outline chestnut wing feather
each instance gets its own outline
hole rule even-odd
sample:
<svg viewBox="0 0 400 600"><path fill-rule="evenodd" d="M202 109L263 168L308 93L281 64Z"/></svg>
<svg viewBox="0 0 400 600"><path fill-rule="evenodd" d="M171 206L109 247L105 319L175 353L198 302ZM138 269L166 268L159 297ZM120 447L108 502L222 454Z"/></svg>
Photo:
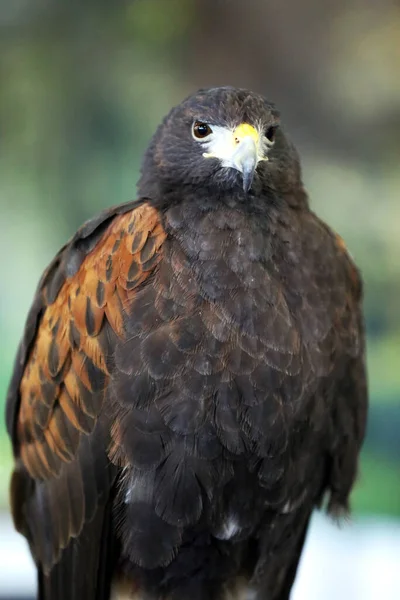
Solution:
<svg viewBox="0 0 400 600"><path fill-rule="evenodd" d="M72 538L79 536L86 523L93 518L99 505L107 502L113 477L107 454L110 427L107 421L107 388L112 368L115 343L125 335L124 323L125 313L136 293L136 288L148 279L161 257L161 249L165 236L157 211L148 204L132 202L110 210L82 227L74 237L58 254L42 277L28 318L24 336L19 349L7 400L7 424L13 443L16 465L12 482L12 509L17 528L28 537L35 557L45 572L50 570Z"/></svg>

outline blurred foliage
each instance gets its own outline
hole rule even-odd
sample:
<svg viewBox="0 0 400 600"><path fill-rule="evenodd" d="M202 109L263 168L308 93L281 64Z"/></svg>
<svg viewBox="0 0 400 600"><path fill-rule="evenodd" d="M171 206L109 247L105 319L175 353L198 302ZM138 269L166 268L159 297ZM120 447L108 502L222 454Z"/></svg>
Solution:
<svg viewBox="0 0 400 600"><path fill-rule="evenodd" d="M127 0L69 0L0 0L0 204L2 231L0 238L0 327L1 348L0 377L0 406L4 400L16 348L37 282L44 267L81 222L106 206L134 198L141 157L150 137L163 115L188 93L202 86L227 84L252 87L277 103L302 157L304 179L315 211L341 233L364 275L371 404L371 414L360 479L353 501L356 511L400 514L400 364L400 325L399 312L400 282L400 177L398 167L400 148L400 6L392 0L371 1L345 0ZM0 427L0 504L6 503L11 453L2 420Z"/></svg>

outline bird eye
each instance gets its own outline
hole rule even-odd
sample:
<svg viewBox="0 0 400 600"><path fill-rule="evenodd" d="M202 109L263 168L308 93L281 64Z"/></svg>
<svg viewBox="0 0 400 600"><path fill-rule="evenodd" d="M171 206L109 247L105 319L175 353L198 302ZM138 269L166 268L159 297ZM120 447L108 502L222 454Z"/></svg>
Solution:
<svg viewBox="0 0 400 600"><path fill-rule="evenodd" d="M195 121L193 125L193 134L195 138L200 139L206 138L208 136L212 133L212 130L208 124L203 122L197 121Z"/></svg>
<svg viewBox="0 0 400 600"><path fill-rule="evenodd" d="M265 134L265 135L269 142L273 143L275 140L275 136L277 128L277 126L270 126L266 129Z"/></svg>

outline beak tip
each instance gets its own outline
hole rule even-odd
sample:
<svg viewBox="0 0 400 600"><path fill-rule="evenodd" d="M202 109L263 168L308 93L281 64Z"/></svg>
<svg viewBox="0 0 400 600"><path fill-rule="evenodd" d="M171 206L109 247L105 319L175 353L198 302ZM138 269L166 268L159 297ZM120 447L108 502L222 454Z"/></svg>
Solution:
<svg viewBox="0 0 400 600"><path fill-rule="evenodd" d="M254 178L255 169L256 165L252 164L251 166L247 166L247 168L244 168L242 172L243 180L243 189L245 193L248 193L251 188Z"/></svg>
<svg viewBox="0 0 400 600"><path fill-rule="evenodd" d="M248 193L252 185L257 164L257 148L254 139L248 136L242 140L235 155L235 167L242 173L243 181L243 189L245 193Z"/></svg>
<svg viewBox="0 0 400 600"><path fill-rule="evenodd" d="M243 191L246 193L248 193L251 187L252 183L252 178L243 178Z"/></svg>

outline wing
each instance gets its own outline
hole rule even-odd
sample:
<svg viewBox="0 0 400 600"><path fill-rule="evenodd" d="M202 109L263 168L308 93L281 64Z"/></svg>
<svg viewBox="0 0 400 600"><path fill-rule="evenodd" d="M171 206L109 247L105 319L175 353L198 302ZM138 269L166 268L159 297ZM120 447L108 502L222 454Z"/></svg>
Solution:
<svg viewBox="0 0 400 600"><path fill-rule="evenodd" d="M302 213L300 222L303 235L288 236L289 255L278 266L285 276L287 297L298 310L297 314L302 335L307 342L307 362L302 374L302 381L312 380L317 375L318 386L311 389L308 404L299 404L297 425L301 439L291 448L296 460L296 470L290 484L289 501L282 510L267 518L266 533L260 528L263 544L253 580L260 585L261 596L277 600L288 600L298 567L311 514L315 506L328 494L328 510L335 515L348 511L349 496L356 477L359 454L365 431L367 407L367 391L365 365L365 338L362 314L362 282L358 271L346 250L343 240L313 214ZM297 261L298 269L289 269L291 260Z"/></svg>
<svg viewBox="0 0 400 600"><path fill-rule="evenodd" d="M315 339L319 340L310 351L311 366L324 376L322 405L329 415L326 484L329 494L328 510L334 514L345 513L349 510L349 496L357 475L359 455L365 433L368 401L367 380L365 364L365 335L362 308L362 280L359 272L347 250L343 239L311 213L307 217L308 223L313 225L307 241L313 256L313 282L304 294L311 309L303 314L303 318Z"/></svg>
<svg viewBox="0 0 400 600"><path fill-rule="evenodd" d="M309 343L308 352L311 370L321 376L321 389L313 418L316 425L324 420L321 410L328 416L328 434L325 441L328 459L325 483L330 496L328 510L335 513L347 511L351 489L356 479L359 455L365 432L368 398L365 362L365 335L362 311L362 282L360 274L348 252L342 239L311 212L303 217L302 225L306 232L302 256L309 266L310 277L305 279L306 287L302 290L303 304L300 314L304 336L311 335L313 342Z"/></svg>
<svg viewBox="0 0 400 600"><path fill-rule="evenodd" d="M115 472L107 457L110 428L107 411L108 384L112 368L115 343L125 336L125 313L136 293L137 287L145 282L158 264L165 235L156 210L146 203L132 202L107 211L81 228L70 242L60 251L42 277L26 324L7 398L7 427L13 443L15 466L11 487L11 505L16 528L27 537L38 568L40 597L63 599L81 596L89 599L108 598L113 539L110 514Z"/></svg>
<svg viewBox="0 0 400 600"><path fill-rule="evenodd" d="M362 310L362 282L360 274L351 258L347 252L344 242L340 236L336 235L335 240L336 249L346 274L347 288L345 309L342 313L341 321L338 325L339 334L344 346L346 359L342 371L339 375L338 384L332 409L330 427L330 468L329 483L330 497L328 510L334 514L349 511L349 496L358 472L358 463L360 450L364 439L367 419L368 401L368 393L365 350L365 331Z"/></svg>

